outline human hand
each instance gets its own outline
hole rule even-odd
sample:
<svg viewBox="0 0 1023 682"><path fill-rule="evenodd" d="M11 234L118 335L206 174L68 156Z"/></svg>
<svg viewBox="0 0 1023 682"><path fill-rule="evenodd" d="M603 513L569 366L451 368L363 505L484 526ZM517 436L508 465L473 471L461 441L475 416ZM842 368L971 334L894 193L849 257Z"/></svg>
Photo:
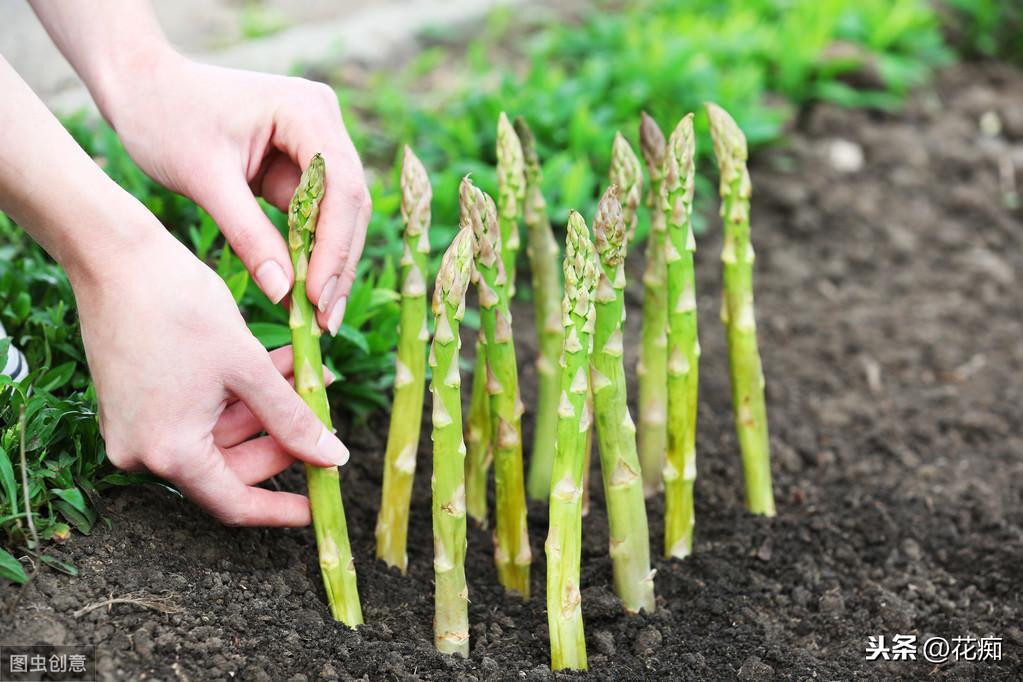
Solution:
<svg viewBox="0 0 1023 682"><path fill-rule="evenodd" d="M176 484L184 494L225 523L233 525L300 526L311 522L307 497L253 487L298 460L321 467L346 463L349 451L308 408L288 382L293 369L290 348L267 353L248 330L224 282L164 230L140 205L121 218L140 222L146 236L105 255L102 271L74 278L84 344L100 406L100 423L110 461L124 469L149 471ZM265 430L270 436L250 438Z"/></svg>
<svg viewBox="0 0 1023 682"><path fill-rule="evenodd" d="M192 62L168 49L154 51L145 62L145 72L108 79L100 93L99 102L129 153L145 172L166 187L190 197L210 213L263 292L275 303L285 298L295 279L285 241L254 199L258 195L285 211L304 167L317 151L325 156L327 180L305 291L316 308L318 325L337 335L364 243L371 207L361 162L346 131L335 94L328 86L302 79L221 68Z"/></svg>

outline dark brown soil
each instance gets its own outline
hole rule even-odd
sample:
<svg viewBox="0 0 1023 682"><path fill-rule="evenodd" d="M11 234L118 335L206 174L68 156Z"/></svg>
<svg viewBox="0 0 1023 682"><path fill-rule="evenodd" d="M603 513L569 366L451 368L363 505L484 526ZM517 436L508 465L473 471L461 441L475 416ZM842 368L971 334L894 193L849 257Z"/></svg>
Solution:
<svg viewBox="0 0 1023 682"><path fill-rule="evenodd" d="M698 254L703 357L699 434L698 535L695 555L683 562L657 561L657 613L626 618L611 592L605 520L599 486L585 528L583 601L592 679L1023 679L1023 295L1023 221L1004 199L1014 186L1009 169L1023 167L1023 73L996 66L953 68L898 116L819 107L805 113L786 147L759 154L754 167L754 228L759 257L757 301L768 390L779 514L772 520L752 517L743 510L741 473L730 411L724 340L717 318L719 239L712 228ZM439 656L431 647L432 585L428 437L424 440L414 502L409 576L399 576L372 559L385 423L344 433L355 454L343 481L367 624L354 633L331 621L324 606L311 532L224 528L163 489L127 489L108 497L112 528L74 539L59 551L81 569L80 578L44 573L27 591L14 617L0 624L0 642L96 644L102 679L260 680L401 679L461 680L548 679L547 626L542 596L523 603L497 589L489 535L477 529L470 532L471 659L464 661ZM869 635L1002 637L1002 662L865 661ZM130 594L164 596L181 609L174 615L123 604L75 618L74 611L96 601ZM544 510L531 506L535 596L543 594ZM859 172L837 172L832 161L837 139L860 146L866 163ZM529 307L517 309L522 357L528 357ZM653 547L660 549L661 502L650 502ZM979 122L991 112L1000 117L1001 133L985 137ZM526 403L530 403L533 373L523 370ZM289 474L281 485L300 488L301 476ZM638 275L629 294L638 312ZM631 338L638 338L636 313L629 320ZM630 270L642 271L638 248Z"/></svg>

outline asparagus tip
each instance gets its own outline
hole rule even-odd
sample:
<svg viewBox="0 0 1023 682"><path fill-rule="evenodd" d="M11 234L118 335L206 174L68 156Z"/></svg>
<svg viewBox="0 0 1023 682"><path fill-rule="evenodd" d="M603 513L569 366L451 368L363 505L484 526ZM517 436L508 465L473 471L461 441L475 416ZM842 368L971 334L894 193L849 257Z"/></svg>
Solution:
<svg viewBox="0 0 1023 682"><path fill-rule="evenodd" d="M655 120L644 111L641 115L640 132L640 145L647 166L652 178L660 176L665 153L665 138L663 133Z"/></svg>
<svg viewBox="0 0 1023 682"><path fill-rule="evenodd" d="M720 160L729 157L739 162L746 162L748 153L747 143L744 135L733 117L719 105L711 102L705 103L709 119L711 135L714 143L715 154Z"/></svg>
<svg viewBox="0 0 1023 682"><path fill-rule="evenodd" d="M626 234L622 206L618 197L618 185L612 184L607 189L598 203L593 225L593 233L596 250L603 264L607 266L613 266L622 262L625 257Z"/></svg>

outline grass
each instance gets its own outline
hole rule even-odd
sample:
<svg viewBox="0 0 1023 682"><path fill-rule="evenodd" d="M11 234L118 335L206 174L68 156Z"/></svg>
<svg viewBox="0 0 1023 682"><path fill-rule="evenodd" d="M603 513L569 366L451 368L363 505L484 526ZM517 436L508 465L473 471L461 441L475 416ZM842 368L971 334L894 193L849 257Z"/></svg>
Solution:
<svg viewBox="0 0 1023 682"><path fill-rule="evenodd" d="M605 177L614 132L620 129L635 142L639 111L646 110L666 125L710 99L733 112L754 148L780 140L786 122L805 104L817 100L888 109L896 108L911 88L924 82L933 67L950 59L935 11L923 0L647 0L636 2L604 2L575 21L532 26L506 10L496 12L468 44L435 32L432 43L396 77L394 69L378 74L360 88L341 87L339 93L350 129L371 171L374 208L364 258L339 337L322 339L325 361L339 379L330 388L332 403L356 419L388 407L397 333L396 266L401 249L396 149L409 142L430 171L434 188L431 281L440 255L456 231L458 182L469 171L482 188L495 192L494 158L495 122L500 111L526 116L537 135L552 218L561 229L572 207L591 215ZM17 386L0 377L0 545L39 554L29 537L21 487L20 440L25 435L29 506L43 540L64 540L73 528L87 534L102 517L100 496L105 488L153 479L114 472L107 463L97 425L95 393L88 377L69 282L50 259L4 218L0 223L0 318L35 370ZM132 163L109 128L72 117L65 124L113 179L137 196L179 238L226 280L254 333L269 349L290 342L286 316L256 289L208 216L187 200L159 188ZM10 553L0 553L0 577L21 582L25 573ZM697 119L702 168L709 167L705 117ZM284 216L268 207L275 224L284 230ZM872 88L853 87L868 71ZM710 181L701 175L698 191L710 194ZM523 295L529 297L528 278L520 278ZM478 327L478 318L468 315L465 324ZM0 364L8 345L0 341Z"/></svg>

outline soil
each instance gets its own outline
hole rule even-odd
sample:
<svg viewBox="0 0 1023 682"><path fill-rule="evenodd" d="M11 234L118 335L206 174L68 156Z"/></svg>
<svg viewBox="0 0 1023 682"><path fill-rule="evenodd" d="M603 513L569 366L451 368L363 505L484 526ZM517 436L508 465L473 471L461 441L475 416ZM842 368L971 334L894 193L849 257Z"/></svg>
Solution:
<svg viewBox="0 0 1023 682"><path fill-rule="evenodd" d="M1023 301L1023 215L1012 203L1012 167L1023 169L1023 73L998 65L952 67L898 115L816 106L801 114L785 145L757 154L753 170L758 313L767 383L778 510L776 519L754 518L743 509L742 476L730 408L725 344L717 313L720 282L717 229L707 231L697 255L702 354L696 552L682 562L657 560L657 612L627 618L611 592L606 523L599 485L584 526L583 605L592 679L934 679L973 680L1023 679ZM432 584L428 436L424 437L413 505L407 577L373 560L373 535L386 422L341 429L354 454L342 481L367 624L354 632L332 622L325 607L311 530L226 529L164 489L125 489L106 498L111 525L57 549L81 569L79 578L46 572L27 589L15 614L0 625L0 643L95 644L101 679L260 680L392 679L455 680L549 679L543 553L546 519L542 504L529 507L535 566L531 601L508 597L497 586L489 534L477 528L470 532L471 657L465 661L438 655L431 644ZM1002 637L1002 661L865 661L868 636ZM126 603L73 615L88 604L123 595L162 596L177 608L173 614ZM638 338L641 250L631 257L629 338ZM531 313L526 303L516 309L521 357L530 357ZM661 548L662 504L655 498L649 503L653 547ZM301 489L301 475L294 471L277 479L284 488ZM535 378L523 368L524 401L530 406ZM706 225L718 225L708 205Z"/></svg>

